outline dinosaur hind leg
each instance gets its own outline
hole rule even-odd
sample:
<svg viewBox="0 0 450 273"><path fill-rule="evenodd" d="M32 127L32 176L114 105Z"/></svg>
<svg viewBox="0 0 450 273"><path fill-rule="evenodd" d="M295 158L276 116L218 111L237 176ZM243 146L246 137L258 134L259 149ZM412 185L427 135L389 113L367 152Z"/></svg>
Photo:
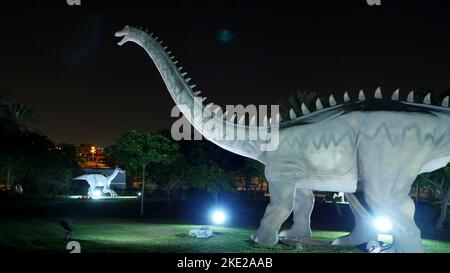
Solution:
<svg viewBox="0 0 450 273"><path fill-rule="evenodd" d="M398 195L389 202L387 207L382 201L376 200L367 195L367 201L372 210L374 215L382 215L388 218L392 226L393 246L387 251L392 252L408 253L415 252L425 252L425 248L421 241L421 233L414 220L415 205L410 196L406 193Z"/></svg>
<svg viewBox="0 0 450 273"><path fill-rule="evenodd" d="M374 218L383 217L388 219L392 224L391 232L393 239L393 246L387 251L392 252L425 252L425 249L421 241L421 233L414 220L415 206L413 201L409 195L410 186L414 180L414 178L404 178L404 181L397 178L391 194L379 190L384 186L378 183L378 186L370 187L364 190L364 196Z"/></svg>
<svg viewBox="0 0 450 273"><path fill-rule="evenodd" d="M289 239L296 239L303 238L311 236L310 218L314 205L314 194L312 190L309 190L297 188L295 192L295 201L293 213L293 219L294 223L290 229L282 231L278 236Z"/></svg>
<svg viewBox="0 0 450 273"><path fill-rule="evenodd" d="M265 245L273 245L277 244L279 238L278 235L279 230L284 221L288 218L292 211L294 206L295 190L295 183L286 183L274 181L269 181L270 202L260 223L259 229L256 232L251 238L256 242Z"/></svg>
<svg viewBox="0 0 450 273"><path fill-rule="evenodd" d="M373 228L373 219L370 213L364 206L362 202L362 196L357 196L362 193L357 193L353 194L347 193L346 196L355 220L355 225L351 233L345 236L339 238L333 241L331 245L350 246L355 246L372 241L376 241L378 237L377 231Z"/></svg>

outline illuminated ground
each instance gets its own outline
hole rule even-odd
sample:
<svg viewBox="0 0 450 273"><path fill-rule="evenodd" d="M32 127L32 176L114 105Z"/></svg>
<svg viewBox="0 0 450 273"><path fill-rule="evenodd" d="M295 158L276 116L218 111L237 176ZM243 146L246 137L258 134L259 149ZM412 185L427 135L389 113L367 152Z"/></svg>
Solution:
<svg viewBox="0 0 450 273"><path fill-rule="evenodd" d="M196 226L175 224L155 224L147 221L141 222L134 220L112 219L68 219L75 226L76 230L71 239L81 242L82 252L208 252L254 252L258 253L271 252L360 252L354 248L350 248L323 246L305 246L300 250L280 245L273 247L264 247L252 244L249 239L252 230L243 228L212 227L217 236L209 239L195 239L187 236L189 229ZM39 219L22 217L13 219L0 219L0 248L15 251L40 251L65 252L64 232L60 226L57 219ZM450 252L450 242L431 240L423 240L429 252ZM344 234L346 232L315 231L313 237L326 242Z"/></svg>

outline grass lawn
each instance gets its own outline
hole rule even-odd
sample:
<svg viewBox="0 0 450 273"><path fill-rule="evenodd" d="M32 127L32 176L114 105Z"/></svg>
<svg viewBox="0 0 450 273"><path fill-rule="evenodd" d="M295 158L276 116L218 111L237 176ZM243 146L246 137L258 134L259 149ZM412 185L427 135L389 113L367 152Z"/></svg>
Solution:
<svg viewBox="0 0 450 273"><path fill-rule="evenodd" d="M198 226L177 224L159 224L119 219L101 219L81 218L68 221L75 226L76 230L71 239L81 242L82 252L198 252L202 253L237 252L267 253L284 252L361 252L357 249L346 247L316 246L304 246L301 250L281 245L270 247L265 247L253 244L249 239L252 230L244 228L218 227L211 227L217 236L207 239L198 239L187 236L189 229ZM66 252L63 229L59 225L58 218L25 218L0 219L0 248L15 251L37 251ZM450 253L450 242L431 240L423 240L429 252L443 252ZM313 231L313 238L320 240L329 241L345 234L345 232L323 231Z"/></svg>

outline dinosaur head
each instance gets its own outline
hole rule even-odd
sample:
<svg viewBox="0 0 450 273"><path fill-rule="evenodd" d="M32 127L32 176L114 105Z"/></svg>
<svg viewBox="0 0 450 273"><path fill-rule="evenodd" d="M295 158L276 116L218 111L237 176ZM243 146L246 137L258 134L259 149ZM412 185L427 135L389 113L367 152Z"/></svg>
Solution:
<svg viewBox="0 0 450 273"><path fill-rule="evenodd" d="M140 44L143 40L143 35L145 32L127 25L121 30L115 33L115 37L122 37L122 40L117 45L121 46L127 42L130 41Z"/></svg>
<svg viewBox="0 0 450 273"><path fill-rule="evenodd" d="M116 166L115 170L119 173L125 173L120 167Z"/></svg>

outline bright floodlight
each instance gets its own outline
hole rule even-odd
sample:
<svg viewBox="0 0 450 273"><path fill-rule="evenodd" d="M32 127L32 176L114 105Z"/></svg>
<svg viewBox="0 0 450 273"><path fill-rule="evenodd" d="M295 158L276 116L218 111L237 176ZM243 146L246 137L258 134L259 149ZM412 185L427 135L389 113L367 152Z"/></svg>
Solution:
<svg viewBox="0 0 450 273"><path fill-rule="evenodd" d="M214 211L212 215L212 219L214 223L219 225L224 223L226 219L225 213L223 211L217 210L215 211Z"/></svg>
<svg viewBox="0 0 450 273"><path fill-rule="evenodd" d="M102 196L102 192L99 190L95 190L93 193L93 194L92 198L94 199L98 199Z"/></svg>
<svg viewBox="0 0 450 273"><path fill-rule="evenodd" d="M378 231L383 232L389 232L391 230L392 226L391 222L386 218L377 218L375 221L375 226Z"/></svg>

